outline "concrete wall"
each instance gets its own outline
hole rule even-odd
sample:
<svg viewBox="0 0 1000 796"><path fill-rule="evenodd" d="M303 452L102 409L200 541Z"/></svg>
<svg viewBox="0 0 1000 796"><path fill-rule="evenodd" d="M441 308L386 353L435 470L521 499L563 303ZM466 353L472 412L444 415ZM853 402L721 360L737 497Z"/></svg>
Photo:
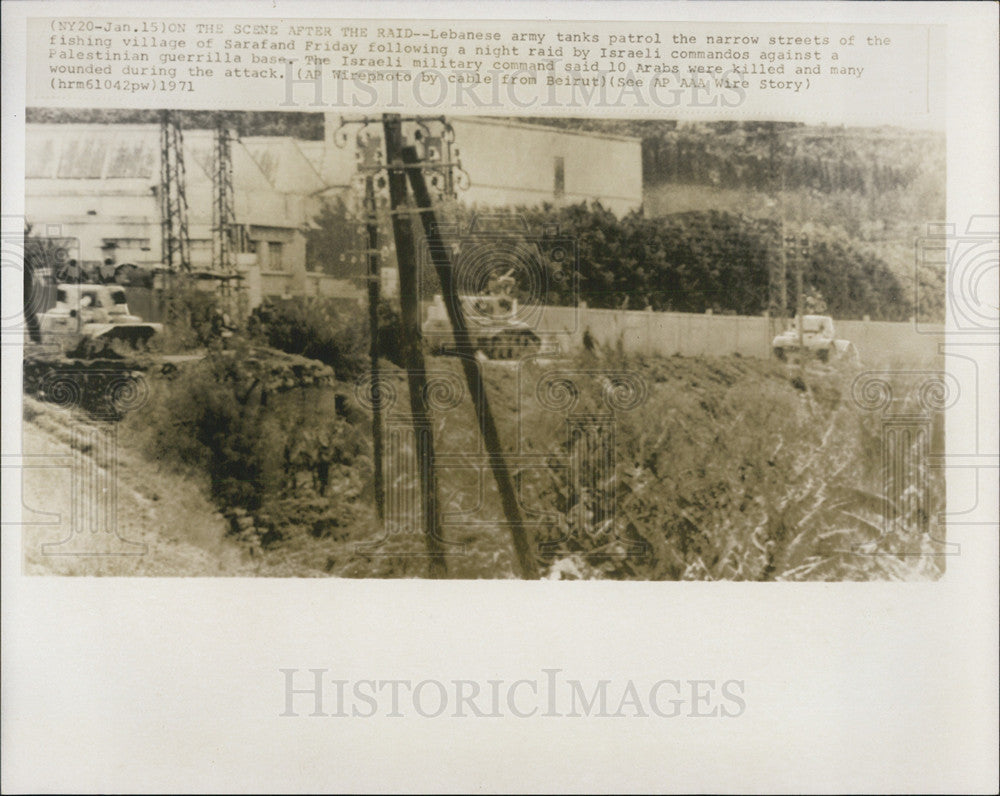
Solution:
<svg viewBox="0 0 1000 796"><path fill-rule="evenodd" d="M581 348L585 330L601 346L614 348L620 339L625 351L631 353L690 356L739 354L748 357L765 358L771 355L771 341L780 329L777 320L763 316L746 316L591 309L583 305L577 307L545 307L537 328L542 331L562 333L556 337L567 350ZM921 326L935 334L918 333L913 322L835 321L837 338L850 340L858 348L863 364L870 365L892 362L926 362L938 356L938 347L943 338L943 326Z"/></svg>
<svg viewBox="0 0 1000 796"><path fill-rule="evenodd" d="M294 296L335 298L356 301L366 300L367 292L349 280L341 279L315 272L303 272L299 275L284 272L262 271L260 275L260 294L263 298L272 297Z"/></svg>
<svg viewBox="0 0 1000 796"><path fill-rule="evenodd" d="M852 341L862 354L863 361L867 364L897 361L926 361L940 355L939 347L944 341L944 328L942 324L921 324L919 333L914 322L897 323L874 321L837 321L835 325L838 337Z"/></svg>

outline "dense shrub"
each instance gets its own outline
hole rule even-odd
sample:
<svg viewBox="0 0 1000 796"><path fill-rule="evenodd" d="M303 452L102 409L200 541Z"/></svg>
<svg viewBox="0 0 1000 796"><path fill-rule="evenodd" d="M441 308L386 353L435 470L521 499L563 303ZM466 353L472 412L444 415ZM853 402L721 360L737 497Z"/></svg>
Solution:
<svg viewBox="0 0 1000 796"><path fill-rule="evenodd" d="M367 320L363 310L353 303L322 298L297 298L284 300L268 300L253 311L249 325L251 334L265 344L285 352L318 360L332 367L340 380L353 381L364 370L368 346Z"/></svg>
<svg viewBox="0 0 1000 796"><path fill-rule="evenodd" d="M366 272L365 256L364 251L367 244L363 228L356 217L349 210L343 198L339 196L325 200L306 233L306 265L309 270L322 272L338 278L348 278L363 277Z"/></svg>
<svg viewBox="0 0 1000 796"><path fill-rule="evenodd" d="M782 236L779 224L774 219L755 219L729 212L693 211L653 219L635 211L620 219L597 203L559 207L519 208L516 212L527 231L493 233L496 249L504 245L529 250L538 241L538 262L544 264L544 301L563 304L575 299L573 281L545 259L545 230L558 230L558 235L576 241L579 297L593 307L642 309L646 304L659 311L759 314L768 308L769 272L781 256ZM882 259L853 245L845 234L827 231L810 235L808 253L802 264L805 290L823 298L831 315L841 319L862 318L865 314L879 320L904 320L912 313L911 298ZM787 295L795 296L795 261L787 266ZM453 213L462 220L461 229L467 229L473 212L456 208ZM433 279L421 286L426 296L440 290ZM456 250L461 250L462 238L456 239Z"/></svg>
<svg viewBox="0 0 1000 796"><path fill-rule="evenodd" d="M328 299L301 298L267 301L253 312L248 327L252 336L260 342L284 352L316 359L332 367L340 381L353 381L367 368L369 352L369 325L367 311L350 302ZM400 338L399 313L394 303L384 300L379 303L379 348L381 356L396 364L400 364Z"/></svg>
<svg viewBox="0 0 1000 796"><path fill-rule="evenodd" d="M223 315L223 306L217 293L213 290L201 289L193 278L182 274L171 274L167 288L163 292L164 334L155 341L157 345L166 351L183 351L195 348L219 344L221 340L221 326Z"/></svg>
<svg viewBox="0 0 1000 796"><path fill-rule="evenodd" d="M138 437L141 444L153 457L167 465L189 469L206 475L212 496L222 508L238 507L254 511L290 492L306 491L320 498L330 488L334 468L352 466L364 443L352 425L338 413L338 388L313 382L297 386L291 380L304 367L295 363L288 365L239 343L233 351L211 351L202 361L185 366L171 380L157 381L151 405L129 417L125 423L126 433Z"/></svg>

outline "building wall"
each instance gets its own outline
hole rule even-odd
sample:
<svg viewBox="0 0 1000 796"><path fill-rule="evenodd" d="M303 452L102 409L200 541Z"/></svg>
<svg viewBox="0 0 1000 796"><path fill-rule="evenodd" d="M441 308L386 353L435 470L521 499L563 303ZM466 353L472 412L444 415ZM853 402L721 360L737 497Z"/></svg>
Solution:
<svg viewBox="0 0 1000 796"><path fill-rule="evenodd" d="M536 205L541 203L572 204L594 200L619 215L639 207L642 203L642 173L641 144L639 139L574 132L534 125L472 118L454 118L455 144L464 170L469 176L470 188L458 196L465 203L491 206ZM562 192L557 191L557 158L562 162Z"/></svg>
<svg viewBox="0 0 1000 796"><path fill-rule="evenodd" d="M300 295L306 294L305 238L299 230L292 230L275 227L251 226L250 237L254 243L257 257L256 264L259 269L261 278L261 291L263 296Z"/></svg>
<svg viewBox="0 0 1000 796"><path fill-rule="evenodd" d="M642 168L641 141L637 138L573 131L512 121L463 117L448 117L454 130L454 147L470 182L468 190L458 192L458 200L467 204L490 207L535 206L542 203L571 204L595 200L619 216L642 205ZM347 141L343 147L337 146L333 138L340 124L340 115L328 114L322 176L329 186L347 186L356 172L355 128L347 127ZM557 158L562 160L562 191L557 190L556 171ZM381 126L373 124L366 129L366 134L381 138Z"/></svg>
<svg viewBox="0 0 1000 796"><path fill-rule="evenodd" d="M70 125L40 124L27 126L26 215L35 236L72 238L71 256L84 263L99 263L110 256L117 262L130 262L149 267L160 266L162 249L159 199L159 146L157 125ZM309 215L310 199L307 195L277 190L247 148L237 143L233 148L235 219L250 230L249 238L257 245L257 260L263 269L269 268L268 245L273 241L283 244L283 268L292 275L293 288L304 286L305 240L302 230ZM192 267L206 270L212 266L212 209L214 194L212 175L213 131L185 130L184 152ZM288 139L276 139L279 146L291 154L264 164L272 166L274 179L286 185L288 181L280 168L285 164L317 174ZM105 248L105 240L120 240L127 244L114 250Z"/></svg>
<svg viewBox="0 0 1000 796"><path fill-rule="evenodd" d="M26 218L32 225L32 234L47 237L64 237L73 239L76 243L70 256L81 261L103 262L110 252L103 248L105 239L120 239L129 244L118 249L114 255L119 262L129 261L149 265L160 261L160 229L158 204L149 182L140 180L117 180L109 187L100 179L25 179Z"/></svg>

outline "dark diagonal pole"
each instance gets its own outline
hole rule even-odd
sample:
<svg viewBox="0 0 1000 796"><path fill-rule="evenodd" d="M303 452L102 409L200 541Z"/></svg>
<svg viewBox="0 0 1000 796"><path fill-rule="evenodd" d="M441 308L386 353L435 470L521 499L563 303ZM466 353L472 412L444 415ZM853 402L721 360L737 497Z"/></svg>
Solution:
<svg viewBox="0 0 1000 796"><path fill-rule="evenodd" d="M481 371L477 363L467 355L473 350L470 337L454 282L452 266L446 247L440 236L432 209L431 199L415 147L405 147L402 156L420 215L431 256L441 283L444 302L459 351L467 354L460 357L468 388L475 408L480 429L498 488L505 517L510 530L521 576L527 579L539 578L537 561L533 553L529 531L521 518L512 475L505 458L496 425L489 404Z"/></svg>
<svg viewBox="0 0 1000 796"><path fill-rule="evenodd" d="M380 520L384 520L384 505L385 499L383 465L383 445L381 407L379 388L379 327L378 308L380 297L380 263L378 251L378 234L374 180L369 174L365 180L365 191L368 287L370 342L370 370L373 395L372 424L374 482L374 496L377 515Z"/></svg>
<svg viewBox="0 0 1000 796"><path fill-rule="evenodd" d="M447 575L440 529L436 476L435 472L432 422L426 398L426 373L422 348L419 301L416 271L416 250L410 216L406 213L407 197L406 169L402 161L403 140L401 119L398 114L383 114L392 222L399 276L402 334L401 351L407 372L408 388L422 498L423 528L430 560L429 571L431 577L439 578Z"/></svg>

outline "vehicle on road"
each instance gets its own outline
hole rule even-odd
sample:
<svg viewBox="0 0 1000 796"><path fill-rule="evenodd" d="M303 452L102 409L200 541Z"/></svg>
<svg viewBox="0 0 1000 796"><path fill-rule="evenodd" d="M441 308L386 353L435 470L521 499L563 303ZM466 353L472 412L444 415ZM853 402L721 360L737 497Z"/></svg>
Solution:
<svg viewBox="0 0 1000 796"><path fill-rule="evenodd" d="M57 285L56 305L38 317L43 343L54 343L65 349L75 349L79 347L101 348L113 340L122 341L134 348L139 348L153 336L162 332L162 324L145 322L141 317L131 314L128 307L125 290L121 286L90 283L75 284L63 283Z"/></svg>
<svg viewBox="0 0 1000 796"><path fill-rule="evenodd" d="M784 360L793 356L811 356L823 362L846 358L857 359L857 350L849 340L836 339L833 320L830 316L814 315L803 315L801 319L801 334L799 328L799 317L792 319L787 329L775 337L772 342L772 350L777 359Z"/></svg>

